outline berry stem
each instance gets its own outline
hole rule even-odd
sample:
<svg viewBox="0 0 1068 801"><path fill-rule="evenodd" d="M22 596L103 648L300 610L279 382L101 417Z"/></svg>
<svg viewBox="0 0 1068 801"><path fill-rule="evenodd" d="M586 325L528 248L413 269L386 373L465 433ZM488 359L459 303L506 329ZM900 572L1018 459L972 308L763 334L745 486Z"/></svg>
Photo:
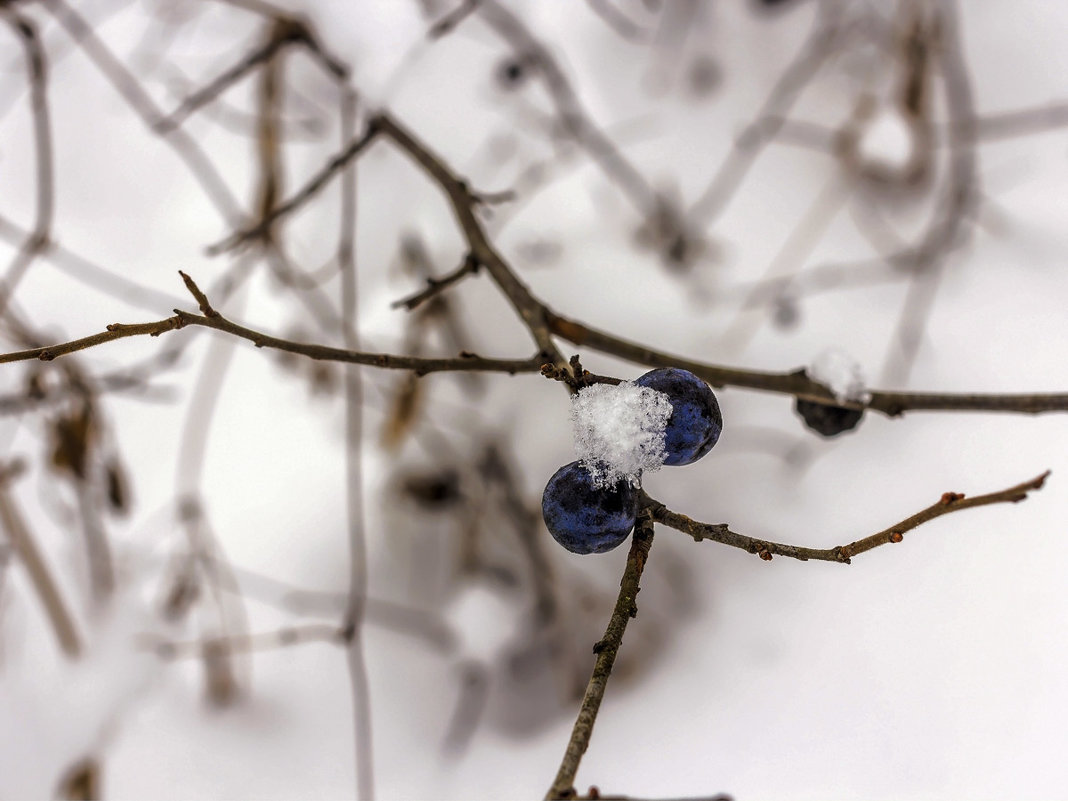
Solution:
<svg viewBox="0 0 1068 801"><path fill-rule="evenodd" d="M574 798L576 794L573 784L575 775L588 746L594 725L628 621L637 614L636 597L640 589L639 584L653 540L653 519L644 511L637 519L617 600L604 635L594 646L593 650L597 657L562 761L555 779L546 796L546 800Z"/></svg>

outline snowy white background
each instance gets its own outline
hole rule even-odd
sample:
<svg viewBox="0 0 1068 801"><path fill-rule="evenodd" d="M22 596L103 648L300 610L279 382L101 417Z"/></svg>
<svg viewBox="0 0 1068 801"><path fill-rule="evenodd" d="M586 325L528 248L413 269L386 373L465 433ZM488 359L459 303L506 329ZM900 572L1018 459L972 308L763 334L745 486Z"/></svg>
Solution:
<svg viewBox="0 0 1068 801"><path fill-rule="evenodd" d="M640 602L576 785L646 797L731 793L736 798L950 799L1066 797L1064 712L1067 708L1068 417L918 412L893 421L871 414L855 432L826 442L801 427L789 398L728 388L718 392L726 425L720 444L702 462L649 475L645 489L677 511L766 539L827 548L879 530L954 490L974 494L1001 489L1052 469L1049 485L1024 503L951 514L847 566L772 560L658 531ZM241 581L250 631L269 631L304 620L336 621L328 602L298 615L282 603L288 586L342 595L347 587L342 405L336 396L312 396L305 373L270 354L199 329L158 339L130 339L81 354L95 372L123 369L182 337L191 341L177 367L157 379L166 397L108 396L104 409L130 476L135 505L129 518L109 521L121 587L106 609L91 609L70 489L42 467L47 453L39 417L0 416L0 453L30 461L14 492L77 615L89 652L75 663L62 659L19 563L6 559L0 596L0 799L49 797L66 767L89 753L100 757L107 798L337 798L354 794L351 706L343 651L323 643L268 650L241 661L242 698L223 710L207 704L198 661L162 661L139 646L146 633L183 642L204 632L195 619L169 626L158 615L170 557L184 545L174 506L192 390L210 350L229 352L199 481L210 526ZM748 284L764 274L816 198L841 192L841 209L795 270L872 255L851 221L850 208L878 208L908 236L929 215L929 196L889 199L850 182L831 156L772 143L708 236L708 257L674 273L634 241L639 215L585 155L546 134L551 107L536 78L507 88L498 75L511 50L476 15L433 44L418 2L335 2L292 5L308 14L328 48L348 60L367 107L385 105L480 191L509 190L530 164L548 163L553 181L486 224L500 250L536 294L563 315L685 357L763 370L796 370L832 346L852 354L874 387L933 391L1048 392L1068 390L1067 158L1063 129L981 145L977 152L982 198L968 244L948 256L916 359L906 377L895 365L895 330L908 289L899 279L806 296L794 328L775 327L766 304L738 315ZM577 708L549 677L559 666L535 665L538 677L510 677L507 656L522 638L528 598L486 580L461 582L447 575L457 520L405 506L395 491L402 472L456 463L465 493L481 492L471 464L483 442L495 437L513 453L525 501L534 509L546 479L572 456L566 392L539 376L486 376L474 395L449 376L431 375L418 430L398 451L379 447L380 429L400 377L368 370L365 467L371 596L441 612L458 643L444 650L371 622L364 633L372 696L377 795L383 799L540 797L554 776ZM229 231L172 151L146 128L45 12L27 4L52 57L49 91L56 141L56 241L159 295L115 292L97 276L41 259L17 289L18 307L56 342L191 307L175 272L182 268L206 288L233 266L203 249ZM818 3L761 16L746 2L700 4L687 36L656 46L627 42L583 3L513 3L565 70L585 108L658 191L692 204L805 38ZM463 244L439 192L396 151L380 144L360 161L360 326L368 349L403 350L406 313L388 306L421 283L398 268L401 235L419 235L439 275L459 264ZM257 17L221 5L93 2L76 4L166 109L263 39ZM977 109L985 113L1068 100L1068 6L1039 1L957 4ZM21 51L6 28L0 127L0 214L25 228L33 218L34 171ZM583 558L551 548L557 587L579 652L601 636L626 552ZM530 340L485 275L449 290L481 355L527 356ZM327 338L261 265L223 312L263 331ZM804 92L795 117L835 126L850 112L869 53L860 48L824 69ZM216 108L187 123L247 204L255 186L255 148ZM337 223L333 197L323 197L287 229L293 258L310 270L329 258ZM487 706L459 756L443 748L467 664L487 665ZM289 113L333 121L333 90L301 56L291 56ZM286 195L324 162L337 141L332 128L286 150ZM579 349L588 370L632 380L647 369ZM255 107L247 80L219 104L233 118ZM20 392L27 368L1 365L0 393ZM695 64L719 75L709 91L694 85ZM642 3L619 4L639 22L657 18ZM481 522L491 540L506 523L490 515ZM868 145L892 156L893 139Z"/></svg>

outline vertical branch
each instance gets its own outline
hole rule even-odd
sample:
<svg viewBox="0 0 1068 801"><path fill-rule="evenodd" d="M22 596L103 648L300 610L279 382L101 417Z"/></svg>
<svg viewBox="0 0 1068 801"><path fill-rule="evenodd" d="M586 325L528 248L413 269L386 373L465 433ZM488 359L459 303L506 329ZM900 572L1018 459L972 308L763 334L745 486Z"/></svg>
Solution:
<svg viewBox="0 0 1068 801"><path fill-rule="evenodd" d="M360 371L351 366L345 370L346 470L346 490L350 559L350 582L345 614L344 628L349 638L347 654L353 700L357 793L360 801L370 801L374 798L373 747L369 684L363 647L362 630L365 614L367 582L367 558L363 519L363 497L361 460L363 392ZM341 187L340 230L338 246L338 262L341 276L343 337L346 349L359 350L360 341L357 323L358 293L355 239L357 206L355 162L350 162L340 176ZM338 85L341 93L341 137L343 145L355 136L356 100L354 91L342 83Z"/></svg>
<svg viewBox="0 0 1068 801"><path fill-rule="evenodd" d="M604 636L593 646L597 657L565 754L555 779L546 796L547 801L575 797L574 778L590 740L593 728L628 621L637 614L636 597L640 589L639 584L653 540L653 522L651 516L643 509L636 524L618 597Z"/></svg>

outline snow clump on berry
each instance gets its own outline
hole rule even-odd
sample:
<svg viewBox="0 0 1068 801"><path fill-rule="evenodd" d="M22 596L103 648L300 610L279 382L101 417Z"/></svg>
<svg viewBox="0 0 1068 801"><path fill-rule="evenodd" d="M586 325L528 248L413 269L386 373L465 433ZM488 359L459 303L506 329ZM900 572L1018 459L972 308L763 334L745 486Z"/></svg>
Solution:
<svg viewBox="0 0 1068 801"><path fill-rule="evenodd" d="M611 487L624 480L637 487L642 473L659 469L666 459L665 432L673 407L664 393L629 382L617 384L596 384L582 389L573 397L570 414L575 443L576 455L589 472L595 485L599 487Z"/></svg>
<svg viewBox="0 0 1068 801"><path fill-rule="evenodd" d="M867 403L871 399L860 364L851 356L841 349L831 348L824 350L804 371L810 379L827 387L838 402L848 402Z"/></svg>

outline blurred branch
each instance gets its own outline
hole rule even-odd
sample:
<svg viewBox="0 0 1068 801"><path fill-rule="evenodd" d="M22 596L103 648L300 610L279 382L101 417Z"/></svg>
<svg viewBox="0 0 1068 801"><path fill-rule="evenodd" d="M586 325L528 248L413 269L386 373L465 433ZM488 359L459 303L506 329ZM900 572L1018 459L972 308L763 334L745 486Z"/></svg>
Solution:
<svg viewBox="0 0 1068 801"><path fill-rule="evenodd" d="M54 166L51 118L47 98L47 60L35 27L29 19L3 5L0 12L22 42L25 53L33 132L35 169L35 207L33 229L26 235L0 284L0 319L4 316L7 305L19 282L40 253L47 249L54 213Z"/></svg>
<svg viewBox="0 0 1068 801"><path fill-rule="evenodd" d="M266 214L253 226L236 232L227 238L208 247L207 254L214 256L239 248L252 240L263 238L276 221L298 209L313 198L355 158L368 148L380 132L372 119L363 134L353 140L324 166L292 197Z"/></svg>
<svg viewBox="0 0 1068 801"><path fill-rule="evenodd" d="M688 534L697 542L707 539L744 550L769 562L775 554L800 560L828 561L849 564L852 557L886 544L901 542L904 534L925 523L949 513L997 503L1017 503L1027 498L1029 493L1041 489L1051 471L1047 471L1035 478L1004 490L970 498L956 492L945 492L940 499L930 506L881 531L848 544L826 549L816 549L777 543L754 538L732 531L727 524L712 524L702 523L670 510L660 502L642 493L640 504L651 514L654 521Z"/></svg>
<svg viewBox="0 0 1068 801"><path fill-rule="evenodd" d="M166 134L176 129L201 107L213 101L255 68L269 61L286 46L304 40L306 33L305 27L296 20L282 18L277 20L266 43L249 53L235 64L198 90L190 95L169 114L155 121L152 127L157 133Z"/></svg>
<svg viewBox="0 0 1068 801"><path fill-rule="evenodd" d="M812 28L796 58L785 68L753 120L734 141L731 150L721 164L700 197L693 204L689 213L691 221L712 221L724 211L765 146L773 140L786 121L786 116L794 103L833 52L842 33L841 23L836 17L836 9L821 4Z"/></svg>
<svg viewBox="0 0 1068 801"><path fill-rule="evenodd" d="M348 646L346 652L352 697L357 798L363 801L371 801L375 796L371 695L364 648L363 630L367 605L368 561L366 541L363 478L363 409L364 397L361 373L352 369L345 371L344 388L345 410L345 481L349 566L349 586L343 625ZM355 247L358 205L356 164L350 161L340 175L341 187L340 217L337 256L341 277L342 336L347 349L360 349L358 294L358 270ZM342 142L353 138L357 112L356 93L347 87L338 85Z"/></svg>
<svg viewBox="0 0 1068 801"><path fill-rule="evenodd" d="M63 0L43 0L43 4L97 68L112 84L150 130L154 130L166 116L130 71L98 37L89 23ZM194 137L179 126L164 132L162 136L173 148L199 182L205 193L231 225L237 225L244 217L239 204L213 163Z"/></svg>
<svg viewBox="0 0 1068 801"><path fill-rule="evenodd" d="M556 108L559 125L591 158L611 181L615 183L644 217L652 216L658 206L656 194L640 171L624 156L616 145L593 121L583 107L563 70L545 45L537 39L519 16L502 4L488 0L483 0L479 9L479 15L491 29L512 46L519 60L535 68L544 79L545 85Z"/></svg>
<svg viewBox="0 0 1068 801"><path fill-rule="evenodd" d="M637 615L636 597L640 589L639 583L648 558L654 535L653 518L643 511L636 523L618 596L604 635L593 647L596 658L594 668L586 689L564 756L555 778L545 798L549 800L574 798L576 794L573 784L580 763L588 747L596 719L619 648L629 620Z"/></svg>
<svg viewBox="0 0 1068 801"><path fill-rule="evenodd" d="M58 642L65 654L72 659L80 656L82 648L74 621L65 604L61 593L32 535L8 490L8 485L14 471L10 465L0 465L0 525L16 553L25 566L31 582L40 599Z"/></svg>
<svg viewBox="0 0 1068 801"><path fill-rule="evenodd" d="M277 649L309 643L324 643L343 646L347 643L344 630L335 624L322 623L282 627L274 631L235 636L214 637L182 642L169 641L153 637L141 637L142 646L148 648L161 658L171 660L190 658L202 659L213 652L224 650L228 652L254 652Z"/></svg>

